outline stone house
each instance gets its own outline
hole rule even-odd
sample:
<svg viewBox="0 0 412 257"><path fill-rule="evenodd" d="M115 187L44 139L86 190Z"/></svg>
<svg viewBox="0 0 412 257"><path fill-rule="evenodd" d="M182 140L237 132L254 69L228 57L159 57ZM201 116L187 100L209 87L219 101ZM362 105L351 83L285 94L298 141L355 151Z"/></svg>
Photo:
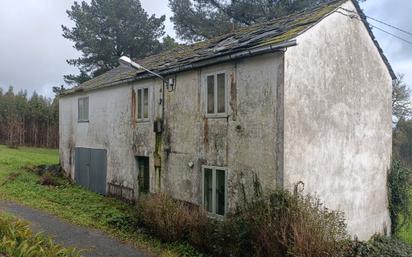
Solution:
<svg viewBox="0 0 412 257"><path fill-rule="evenodd" d="M210 40L185 46L140 60L136 62L168 79L173 77L175 85L165 87L164 82L146 71L120 66L100 76L62 93L60 97L60 164L76 182L99 193L116 195L129 199L136 199L141 193L165 191L178 199L202 206L213 215L224 215L239 201L242 187L248 193L256 176L264 188L283 188L291 190L298 186L303 192L317 195L329 208L345 211L349 232L364 240L375 233L387 233L390 226L386 185L386 179L391 157L391 96L394 73L374 37L365 17L356 1L339 0L268 22L253 25Z"/></svg>

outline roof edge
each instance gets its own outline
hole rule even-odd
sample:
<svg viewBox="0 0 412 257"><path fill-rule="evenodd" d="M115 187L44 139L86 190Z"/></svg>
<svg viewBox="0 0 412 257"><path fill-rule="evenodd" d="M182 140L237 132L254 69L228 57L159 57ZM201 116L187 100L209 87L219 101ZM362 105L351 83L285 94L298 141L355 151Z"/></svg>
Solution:
<svg viewBox="0 0 412 257"><path fill-rule="evenodd" d="M261 55L268 53L279 52L285 51L288 47L292 47L297 45L296 39L291 40L287 41L277 44L272 44L265 46L247 50L242 51L234 53L201 60L190 64L169 69L162 70L158 72L160 75L167 76L172 74L186 71L199 68L230 61ZM94 91L95 90L114 86L122 84L126 84L135 82L140 80L147 79L155 78L156 77L152 74L146 72L131 78L120 80L109 83L104 84L100 84L99 87L85 88L76 88L69 89L58 95L62 97L79 93Z"/></svg>
<svg viewBox="0 0 412 257"><path fill-rule="evenodd" d="M349 0L347 1L351 1L354 5L361 19L361 20L366 28L381 57L388 69L389 73L393 80L397 79L396 73L394 71L388 59L384 53L383 50L377 40L367 20L367 17L361 8L357 0Z"/></svg>

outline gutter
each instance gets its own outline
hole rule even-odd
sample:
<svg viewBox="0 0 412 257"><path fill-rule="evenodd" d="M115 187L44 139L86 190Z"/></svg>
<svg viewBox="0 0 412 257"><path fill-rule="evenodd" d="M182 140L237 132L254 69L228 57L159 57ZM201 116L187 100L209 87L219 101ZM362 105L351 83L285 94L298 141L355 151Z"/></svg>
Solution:
<svg viewBox="0 0 412 257"><path fill-rule="evenodd" d="M297 44L296 39L288 41L278 44L272 44L265 46L257 48L242 51L231 54L217 56L202 60L189 64L173 68L160 71L156 70L160 75L165 76L181 72L199 68L207 66L221 63L264 54L268 53L285 51L289 47L296 46ZM127 79L119 80L114 82L108 83L103 83L95 87L89 88L75 88L66 93L61 93L60 96L70 95L79 92L85 92L94 90L113 86L126 83L131 83L139 80L146 79L155 78L154 74L146 73L141 74Z"/></svg>
<svg viewBox="0 0 412 257"><path fill-rule="evenodd" d="M295 46L297 45L296 39L279 44L275 45L270 45L258 48L243 51L232 54L215 57L190 64L183 66L170 69L160 72L160 74L165 75L169 75L175 73L208 66L214 64L218 64L224 62L231 61L243 58L255 56L273 52L281 51L288 47ZM144 75L140 76L135 77L140 80L140 77L144 77Z"/></svg>

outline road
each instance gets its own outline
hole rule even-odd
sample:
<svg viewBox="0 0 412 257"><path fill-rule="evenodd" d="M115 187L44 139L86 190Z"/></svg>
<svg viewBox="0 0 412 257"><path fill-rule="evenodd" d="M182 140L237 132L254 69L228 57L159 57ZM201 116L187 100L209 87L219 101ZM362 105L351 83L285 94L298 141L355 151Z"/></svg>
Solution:
<svg viewBox="0 0 412 257"><path fill-rule="evenodd" d="M139 257L150 256L150 255L117 240L107 235L100 231L83 227L69 223L49 214L47 214L41 211L14 203L0 200L0 209L10 213L29 222L34 232L44 232L44 234L51 236L55 242L66 247L73 247L84 250L81 254L86 257Z"/></svg>

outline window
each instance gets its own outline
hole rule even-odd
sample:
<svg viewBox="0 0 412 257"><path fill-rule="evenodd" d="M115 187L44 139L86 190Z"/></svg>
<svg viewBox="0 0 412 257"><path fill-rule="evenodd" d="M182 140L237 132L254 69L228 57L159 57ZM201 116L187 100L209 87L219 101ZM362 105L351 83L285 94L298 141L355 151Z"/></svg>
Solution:
<svg viewBox="0 0 412 257"><path fill-rule="evenodd" d="M88 122L89 120L89 98L87 97L82 97L78 99L78 122Z"/></svg>
<svg viewBox="0 0 412 257"><path fill-rule="evenodd" d="M226 182L227 170L224 168L205 166L202 168L203 172L203 206L207 212L213 215L224 216L226 212Z"/></svg>
<svg viewBox="0 0 412 257"><path fill-rule="evenodd" d="M227 114L227 95L226 74L224 73L215 73L217 74L206 75L206 112L207 116L219 116Z"/></svg>
<svg viewBox="0 0 412 257"><path fill-rule="evenodd" d="M141 88L137 89L137 121L148 121L149 119L149 88L145 87L147 88Z"/></svg>

